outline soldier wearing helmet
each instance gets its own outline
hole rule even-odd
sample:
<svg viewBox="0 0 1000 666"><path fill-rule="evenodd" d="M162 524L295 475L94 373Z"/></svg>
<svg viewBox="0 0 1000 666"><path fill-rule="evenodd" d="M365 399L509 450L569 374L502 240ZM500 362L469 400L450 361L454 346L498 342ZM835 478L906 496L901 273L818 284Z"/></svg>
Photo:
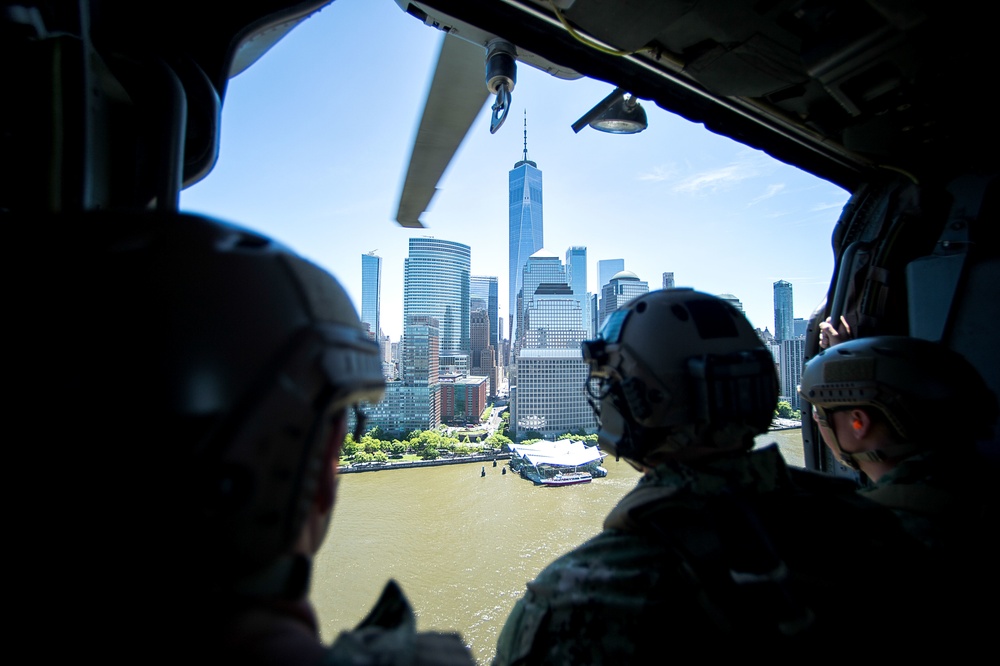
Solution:
<svg viewBox="0 0 1000 666"><path fill-rule="evenodd" d="M998 412L997 399L974 368L963 356L939 343L902 336L876 336L847 341L820 352L806 364L799 389L800 396L810 404L824 442L844 465L864 474L862 494L897 511L910 531L929 545L944 547L965 531L977 532L991 498L977 496L985 485L976 479L988 465L977 457L975 443L990 437Z"/></svg>
<svg viewBox="0 0 1000 666"><path fill-rule="evenodd" d="M856 495L853 483L786 467L776 445L755 448L755 437L767 431L778 399L774 362L744 316L722 299L685 288L646 293L609 317L596 340L583 342L583 357L590 370L587 388L600 421L599 444L645 473L636 486L607 516L601 533L544 568L515 606L499 637L495 664L654 663L672 657L743 657L751 647L770 659L799 658L802 648L834 645L843 635L845 617L855 626L878 626L885 635L914 631L921 641L933 641L937 627L926 627L933 585L914 590L913 577L926 572L920 546L904 532L893 513ZM882 557L900 564L879 577L881 588L891 599L877 609L856 603L856 572L844 563L859 563Z"/></svg>
<svg viewBox="0 0 1000 666"><path fill-rule="evenodd" d="M324 540L335 498L336 466L350 412L362 401L379 401L385 388L377 346L367 338L346 292L329 273L268 238L242 228L191 215L99 213L58 229L51 225L55 271L62 287L58 317L80 331L71 345L55 345L48 354L63 370L48 389L68 399L56 427L57 440L71 443L74 431L96 435L97 446L70 448L73 471L55 490L73 509L59 534L79 547L72 559L53 569L83 650L113 627L115 638L101 643L101 661L143 661L268 664L473 663L458 634L415 632L415 617L399 587L390 581L372 614L354 631L343 633L332 646L322 645L308 596L312 559ZM93 613L95 601L110 609L111 617ZM158 635L156 650L143 645Z"/></svg>
<svg viewBox="0 0 1000 666"><path fill-rule="evenodd" d="M599 442L604 448L640 467L651 467L663 460L684 460L727 451L745 451L753 447L754 436L766 432L773 415L778 389L773 360L745 318L737 314L721 300L688 290L654 292L611 314L597 340L583 343L583 353L590 370L587 387L593 400L599 400Z"/></svg>

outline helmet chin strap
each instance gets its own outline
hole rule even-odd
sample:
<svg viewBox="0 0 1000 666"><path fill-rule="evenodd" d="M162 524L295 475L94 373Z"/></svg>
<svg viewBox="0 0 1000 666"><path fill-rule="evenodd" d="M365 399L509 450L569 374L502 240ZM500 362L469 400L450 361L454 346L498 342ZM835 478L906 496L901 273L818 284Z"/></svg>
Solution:
<svg viewBox="0 0 1000 666"><path fill-rule="evenodd" d="M876 449L855 453L849 453L843 450L838 439L834 433L834 439L837 445L839 459L847 466L858 471L860 462L879 462L902 459L923 451L925 447L914 444L896 444Z"/></svg>

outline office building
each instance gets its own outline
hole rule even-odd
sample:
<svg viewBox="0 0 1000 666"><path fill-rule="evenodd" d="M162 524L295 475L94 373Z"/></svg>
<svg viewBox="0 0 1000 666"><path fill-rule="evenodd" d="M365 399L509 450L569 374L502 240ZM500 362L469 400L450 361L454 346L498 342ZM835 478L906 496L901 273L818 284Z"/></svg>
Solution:
<svg viewBox="0 0 1000 666"><path fill-rule="evenodd" d="M589 319L588 312L589 294L587 290L587 248L583 246L573 246L567 250L565 263L568 282L575 296L580 304L582 314L584 318L581 324L585 331L589 329Z"/></svg>
<svg viewBox="0 0 1000 666"><path fill-rule="evenodd" d="M576 431L595 432L596 419L587 401L584 386L587 375L587 368L582 357L580 342L587 337L583 324L584 317L582 304L567 281L566 271L559 259L541 249L531 257L525 267L522 283L522 335L516 350L516 385L511 394L512 413L511 422L515 436L522 436L527 431L536 431L549 438Z"/></svg>
<svg viewBox="0 0 1000 666"><path fill-rule="evenodd" d="M402 377L402 384L413 389L407 393L399 418L414 428L427 429L435 427L440 423L439 378L440 339L437 319L426 315L412 315L406 321L403 338Z"/></svg>
<svg viewBox="0 0 1000 666"><path fill-rule="evenodd" d="M499 320L498 281L497 276L472 276L470 288L470 311L477 309L485 310L489 319L491 339L488 343L497 349L499 342Z"/></svg>
<svg viewBox="0 0 1000 666"><path fill-rule="evenodd" d="M613 276L603 288L601 302L600 322L602 326L608 315L626 304L633 299L649 291L647 282L641 280L632 272L623 270Z"/></svg>
<svg viewBox="0 0 1000 666"><path fill-rule="evenodd" d="M382 258L376 255L374 250L362 255L362 286L361 321L367 328L370 338L382 345L382 335L380 325L380 306Z"/></svg>
<svg viewBox="0 0 1000 666"><path fill-rule="evenodd" d="M424 430L436 427L440 422L439 341L438 337L437 320L432 317L416 315L406 321L402 341L398 343L400 380L388 382L383 400L375 404L365 404L364 409L369 427L378 426L387 432L401 437L414 430Z"/></svg>
<svg viewBox="0 0 1000 666"><path fill-rule="evenodd" d="M809 322L804 318L793 318L793 337L797 338L805 336L807 332Z"/></svg>
<svg viewBox="0 0 1000 666"><path fill-rule="evenodd" d="M588 374L588 369L582 358L581 350L577 349L523 349L518 356L518 377L511 426L516 437L523 437L526 431L535 431L547 438L554 438L567 433L582 431L588 433L596 432L597 422L593 411L586 399L584 387Z"/></svg>
<svg viewBox="0 0 1000 666"><path fill-rule="evenodd" d="M673 272L663 272L662 277L662 289L671 289L675 287L674 274Z"/></svg>
<svg viewBox="0 0 1000 666"><path fill-rule="evenodd" d="M731 305L735 308L740 312L745 314L745 311L741 301L734 295L727 293L717 295L721 300L725 301Z"/></svg>
<svg viewBox="0 0 1000 666"><path fill-rule="evenodd" d="M624 271L624 259L609 259L605 260L599 260L597 264L598 278L598 310L597 329L599 330L603 322L603 318L600 315L604 308L602 301L604 288L616 274Z"/></svg>
<svg viewBox="0 0 1000 666"><path fill-rule="evenodd" d="M548 251L543 248L531 255L525 263L520 281L521 291L518 296L518 320L522 322L514 342L514 354L524 346L528 323L526 317L536 290L541 284L560 285L569 288L566 270L558 256ZM565 296L572 299L572 290Z"/></svg>
<svg viewBox="0 0 1000 666"><path fill-rule="evenodd" d="M508 314L511 340L517 340L518 316L517 300L522 287L522 272L528 258L543 247L542 180L542 173L535 162L528 160L525 123L525 133L523 158L514 165L509 174L509 307Z"/></svg>
<svg viewBox="0 0 1000 666"><path fill-rule="evenodd" d="M602 293L605 285L618 273L624 270L624 259L607 259L597 261L598 279L598 293Z"/></svg>
<svg viewBox="0 0 1000 666"><path fill-rule="evenodd" d="M404 327L413 317L427 316L437 318L440 355L452 359L457 356L470 354L470 247L464 244L430 237L420 237L409 239L409 254L404 263L404 286L403 315ZM404 356L406 342L404 335Z"/></svg>
<svg viewBox="0 0 1000 666"><path fill-rule="evenodd" d="M490 321L487 312L483 309L476 309L471 312L470 341L471 346L470 375L487 377L489 381L486 388L488 396L495 396L498 388L496 366L496 348L490 342L491 336ZM477 299L473 299L473 303L477 304Z"/></svg>
<svg viewBox="0 0 1000 666"><path fill-rule="evenodd" d="M801 409L797 390L800 383L805 360L805 337L800 338L780 340L779 365L779 400L786 400L791 404L792 408L797 410Z"/></svg>
<svg viewBox="0 0 1000 666"><path fill-rule="evenodd" d="M793 294L791 282L780 280L773 283L774 319L775 330L774 335L777 340L788 340L794 338L793 311Z"/></svg>
<svg viewBox="0 0 1000 666"><path fill-rule="evenodd" d="M467 424L472 425L480 423L481 417L486 408L488 378L481 376L470 376L466 377L450 376L442 379L440 384L441 416L443 422L452 425L458 426Z"/></svg>

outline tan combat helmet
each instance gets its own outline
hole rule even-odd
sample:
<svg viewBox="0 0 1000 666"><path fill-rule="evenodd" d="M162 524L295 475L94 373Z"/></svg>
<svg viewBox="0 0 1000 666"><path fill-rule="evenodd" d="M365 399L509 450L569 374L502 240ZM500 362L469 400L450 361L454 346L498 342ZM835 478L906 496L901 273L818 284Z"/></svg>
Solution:
<svg viewBox="0 0 1000 666"><path fill-rule="evenodd" d="M845 465L858 470L858 460L876 460L899 459L930 448L946 440L949 447L971 446L976 439L988 434L996 419L998 408L996 398L975 369L963 356L939 343L903 336L874 336L847 341L824 350L808 361L803 372L799 389L800 396L812 405L821 424L825 424L831 412L853 408L873 408L883 415L895 432L898 442L877 450L854 454L843 451L837 441L838 456Z"/></svg>
<svg viewBox="0 0 1000 666"><path fill-rule="evenodd" d="M583 342L583 356L589 367L588 388L600 421L599 443L620 457L641 463L652 452L669 454L691 446L753 447L753 436L768 430L777 399L777 382L772 358L744 316L724 300L686 288L652 291L635 299L609 316L597 339Z"/></svg>

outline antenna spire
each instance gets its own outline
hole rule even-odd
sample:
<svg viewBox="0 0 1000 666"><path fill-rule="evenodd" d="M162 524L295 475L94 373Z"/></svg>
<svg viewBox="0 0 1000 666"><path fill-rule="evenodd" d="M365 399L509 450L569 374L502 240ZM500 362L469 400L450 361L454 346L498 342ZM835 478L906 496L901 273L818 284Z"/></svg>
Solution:
<svg viewBox="0 0 1000 666"><path fill-rule="evenodd" d="M527 161L527 141L526 118L526 108L524 111L524 148L523 157L524 161Z"/></svg>

